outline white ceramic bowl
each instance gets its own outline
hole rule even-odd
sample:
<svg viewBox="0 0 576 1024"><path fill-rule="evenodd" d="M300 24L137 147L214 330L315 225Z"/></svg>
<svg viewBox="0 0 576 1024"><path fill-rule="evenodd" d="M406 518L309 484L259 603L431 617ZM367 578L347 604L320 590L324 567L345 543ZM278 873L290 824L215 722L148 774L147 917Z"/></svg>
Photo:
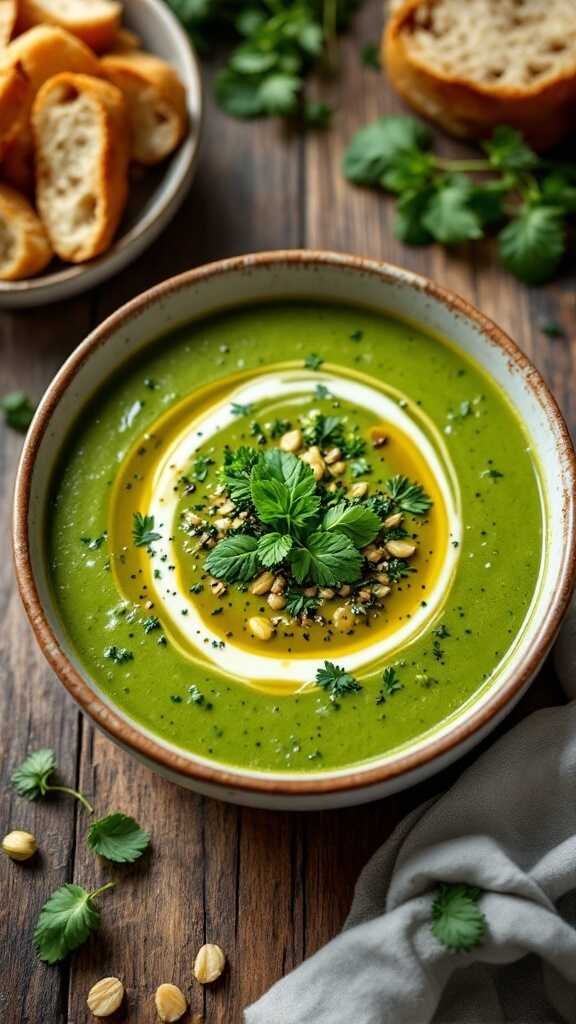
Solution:
<svg viewBox="0 0 576 1024"><path fill-rule="evenodd" d="M575 511L576 475L574 451L561 414L539 374L507 336L466 302L423 278L391 266L344 255L293 251L235 258L195 270L157 286L125 306L103 323L71 356L48 389L26 439L16 486L15 511L15 560L20 589L29 618L45 654L60 679L89 716L114 741L164 776L205 794L240 803L293 809L341 806L373 800L420 781L466 752L498 724L527 688L554 641L572 590L576 568ZM97 387L151 340L186 321L249 302L293 297L342 302L404 317L447 337L482 365L506 392L524 422L541 467L546 508L544 569L531 614L515 651L491 688L455 719L400 753L388 754L359 768L305 775L261 773L232 769L187 753L154 736L111 704L82 666L61 626L48 580L44 547L44 528L50 481L61 448L77 414Z"/></svg>
<svg viewBox="0 0 576 1024"><path fill-rule="evenodd" d="M188 36L163 0L124 0L124 23L141 38L145 49L166 60L176 68L187 90L189 119L189 131L184 141L172 157L158 168L146 171L142 179L131 186L128 206L112 246L101 257L80 265L52 264L45 273L22 281L0 283L0 308L16 308L31 307L65 299L88 290L116 274L149 247L172 218L185 198L193 179L199 146L202 122L202 89L199 65Z"/></svg>

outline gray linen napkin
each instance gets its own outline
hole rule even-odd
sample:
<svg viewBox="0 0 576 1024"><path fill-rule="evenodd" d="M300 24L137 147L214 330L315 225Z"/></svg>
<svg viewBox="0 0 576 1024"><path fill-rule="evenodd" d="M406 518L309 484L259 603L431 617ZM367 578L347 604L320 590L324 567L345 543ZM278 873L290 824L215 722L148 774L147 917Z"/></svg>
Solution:
<svg viewBox="0 0 576 1024"><path fill-rule="evenodd" d="M342 934L278 984L245 1013L246 1024L499 1024L559 1024L576 1019L576 908L576 703L537 712L493 745L460 778L447 793L412 812L366 866L358 882L351 911ZM430 933L432 893L438 881L473 883L485 891L480 903L488 923L487 936L471 953L451 953Z"/></svg>

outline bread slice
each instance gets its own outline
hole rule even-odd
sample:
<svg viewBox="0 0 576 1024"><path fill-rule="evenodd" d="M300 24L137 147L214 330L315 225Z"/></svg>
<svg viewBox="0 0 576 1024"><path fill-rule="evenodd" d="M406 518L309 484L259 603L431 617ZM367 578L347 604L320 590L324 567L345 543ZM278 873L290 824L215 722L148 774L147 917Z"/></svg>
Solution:
<svg viewBox="0 0 576 1024"><path fill-rule="evenodd" d="M4 149L2 160L0 164L0 178L25 195L33 199L35 182L34 155L34 146L31 128L29 126L8 142Z"/></svg>
<svg viewBox="0 0 576 1024"><path fill-rule="evenodd" d="M122 27L117 32L109 48L109 53L123 53L136 51L141 49L142 45L142 41L138 35L130 30Z"/></svg>
<svg viewBox="0 0 576 1024"><path fill-rule="evenodd" d="M63 259L75 263L91 259L108 249L125 207L128 189L129 130L123 94L110 83L84 75L62 73L47 81L37 94L32 113L32 124L36 150L37 206L55 252Z"/></svg>
<svg viewBox="0 0 576 1024"><path fill-rule="evenodd" d="M99 61L87 46L71 34L61 29L48 26L39 26L14 39L5 50L0 52L0 83L6 76L19 77L20 81L16 96L16 86L13 82L13 92L6 94L0 86L0 140L4 142L26 130L34 97L43 83L53 76L63 71L68 71L97 76L101 75Z"/></svg>
<svg viewBox="0 0 576 1024"><path fill-rule="evenodd" d="M30 203L15 190L4 184L0 184L0 280L13 281L33 276L45 268L51 260L53 255L51 246L43 225Z"/></svg>
<svg viewBox="0 0 576 1024"><path fill-rule="evenodd" d="M0 48L8 45L14 31L17 19L18 9L16 0L0 0Z"/></svg>
<svg viewBox="0 0 576 1024"><path fill-rule="evenodd" d="M120 26L122 13L121 4L112 0L19 0L20 6L18 23L20 28L25 30L37 25L54 25L65 29L82 40L95 51L100 52L110 47Z"/></svg>
<svg viewBox="0 0 576 1024"><path fill-rule="evenodd" d="M127 106L131 129L131 151L134 160L145 165L153 165L162 161L179 145L186 131L187 115L185 89L173 67L155 56L140 52L111 54L103 57L101 63L103 74L124 93Z"/></svg>
<svg viewBox="0 0 576 1024"><path fill-rule="evenodd" d="M392 84L413 107L452 134L461 137L484 137L499 124L507 123L522 131L529 143L541 150L555 144L573 128L576 97L576 2L570 0L507 0L408 0L393 11L384 36L383 61Z"/></svg>

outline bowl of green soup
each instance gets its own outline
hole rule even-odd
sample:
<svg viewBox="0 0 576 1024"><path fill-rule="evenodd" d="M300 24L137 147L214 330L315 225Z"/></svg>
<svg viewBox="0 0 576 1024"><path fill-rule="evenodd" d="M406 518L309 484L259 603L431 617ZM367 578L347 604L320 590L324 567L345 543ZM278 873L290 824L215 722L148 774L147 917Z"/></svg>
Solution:
<svg viewBox="0 0 576 1024"><path fill-rule="evenodd" d="M525 691L555 639L575 581L575 457L560 411L536 370L507 336L466 302L421 277L385 264L333 253L281 252L232 259L194 270L151 289L110 317L75 350L46 392L26 440L15 491L15 559L22 597L38 641L61 682L100 729L138 759L179 784L232 802L280 808L323 808L365 802L409 786L452 762L492 730Z"/></svg>

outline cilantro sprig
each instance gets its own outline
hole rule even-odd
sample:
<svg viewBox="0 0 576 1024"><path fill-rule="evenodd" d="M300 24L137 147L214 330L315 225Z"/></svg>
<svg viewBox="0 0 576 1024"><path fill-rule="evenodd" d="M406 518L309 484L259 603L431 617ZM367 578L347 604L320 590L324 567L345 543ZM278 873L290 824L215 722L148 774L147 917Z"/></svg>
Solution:
<svg viewBox="0 0 576 1024"><path fill-rule="evenodd" d="M479 888L466 884L441 884L437 891L432 907L432 932L438 941L451 950L467 952L480 943L485 935L487 926L485 917L478 904L482 892Z"/></svg>
<svg viewBox="0 0 576 1024"><path fill-rule="evenodd" d="M155 520L153 516L143 515L136 511L133 515L133 539L135 546L139 546L147 547L155 541L161 539L161 535L155 531Z"/></svg>
<svg viewBox="0 0 576 1024"><path fill-rule="evenodd" d="M323 667L317 669L315 681L317 686L327 691L332 702L346 695L359 692L363 689L354 676L341 667L331 662L326 660Z"/></svg>
<svg viewBox="0 0 576 1024"><path fill-rule="evenodd" d="M44 748L30 754L12 774L11 781L14 788L19 795L31 801L43 797L51 792L60 792L74 797L82 803L89 813L93 813L93 808L84 795L80 792L72 788L48 782L56 771L56 760L54 750Z"/></svg>
<svg viewBox="0 0 576 1024"><path fill-rule="evenodd" d="M232 582L248 582L262 568L274 568L287 561L294 578L299 585L307 581L323 586L354 582L360 578L364 559L359 549L370 543L376 536L381 526L379 516L370 508L344 501L322 513L321 499L311 467L296 456L276 449L256 454L255 459L246 447L228 458L223 470L233 499L235 494L252 507L263 531L260 536L236 535L224 538L209 552L205 567L214 577Z"/></svg>
<svg viewBox="0 0 576 1024"><path fill-rule="evenodd" d="M87 844L90 850L110 861L117 863L132 863L141 857L150 844L150 835L142 829L132 817L117 812L92 822L87 837Z"/></svg>
<svg viewBox="0 0 576 1024"><path fill-rule="evenodd" d="M215 90L218 103L231 116L242 118L277 115L300 118L303 124L323 128L329 119L331 111L326 103L304 102L303 95L305 77L314 67L326 62L334 49L337 32L346 27L359 0L300 0L297 4L283 0L272 3L267 0L241 0L233 4L228 0L167 0L168 4L187 29L201 52L209 52L224 38L231 38L237 42L226 64L216 77Z"/></svg>
<svg viewBox="0 0 576 1024"><path fill-rule="evenodd" d="M407 115L381 118L357 131L344 155L343 174L353 183L366 186L379 186L397 197L396 236L409 245L423 245L434 241L451 246L482 239L492 229L497 229L500 259L510 272L527 284L538 285L550 279L557 271L566 248L568 218L576 212L576 165L557 164L539 156L526 144L518 131L506 125L498 126L491 139L483 143L484 157L467 160L449 160L436 155L432 150L433 136L427 126Z"/></svg>
<svg viewBox="0 0 576 1024"><path fill-rule="evenodd" d="M78 885L66 884L55 890L41 909L34 935L34 941L40 959L49 964L53 964L65 959L68 954L86 942L92 932L98 929L101 920L99 910L93 903L97 897L114 886L115 882L109 882L90 892Z"/></svg>

